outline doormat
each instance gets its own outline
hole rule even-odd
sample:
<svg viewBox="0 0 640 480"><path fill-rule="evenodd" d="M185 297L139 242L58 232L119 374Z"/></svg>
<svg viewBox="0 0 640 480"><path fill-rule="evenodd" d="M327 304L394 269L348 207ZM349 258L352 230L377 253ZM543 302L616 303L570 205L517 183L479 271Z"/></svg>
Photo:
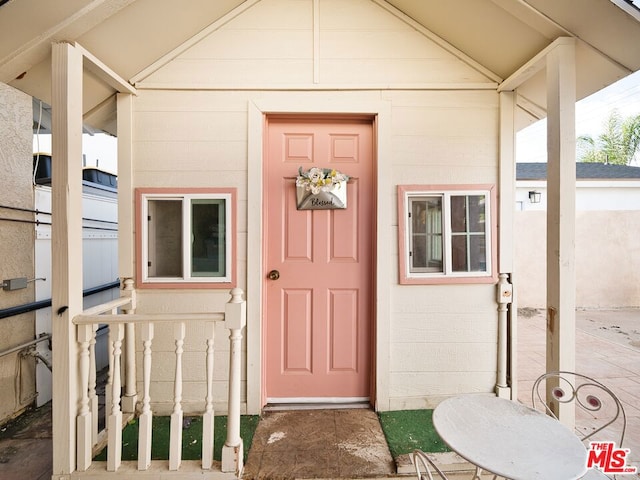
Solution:
<svg viewBox="0 0 640 480"><path fill-rule="evenodd" d="M202 448L202 416L190 417L184 417L182 436L182 460L201 460ZM152 449L151 456L152 460L169 460L170 428L171 418L167 416L153 417L152 428ZM139 428L137 418L126 426L122 433L122 461L137 460L138 456L138 434ZM246 415L241 417L240 432L244 447L244 461L246 462L249 449L251 445L254 433L260 418L258 414L254 416ZM222 448L226 439L227 427L227 416L216 416L214 423L214 459L221 462ZM108 446L94 457L94 461L107 461Z"/></svg>
<svg viewBox="0 0 640 480"><path fill-rule="evenodd" d="M431 453L446 452L449 450L436 432L432 422L432 416L433 410L407 410L401 411L379 412L380 422L393 458L396 458L404 454L410 454L416 449Z"/></svg>

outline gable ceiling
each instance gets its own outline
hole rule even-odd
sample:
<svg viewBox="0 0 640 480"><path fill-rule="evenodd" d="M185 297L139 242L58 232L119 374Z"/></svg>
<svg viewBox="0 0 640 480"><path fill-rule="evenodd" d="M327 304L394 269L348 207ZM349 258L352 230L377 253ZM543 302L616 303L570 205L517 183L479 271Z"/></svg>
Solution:
<svg viewBox="0 0 640 480"><path fill-rule="evenodd" d="M560 37L577 38L576 62L578 99L582 98L640 69L640 10L623 0L366 0L386 9L420 31L425 32L484 69L488 76L499 84L505 80L518 87L519 101L525 122L545 116L545 91L544 70L520 83L512 77L533 58ZM50 102L51 42L77 42L122 78L130 81L193 37L237 9L251 8L253 4L269 1L325 2L331 0L190 0L179 2L167 0L62 0L51 2L36 0L10 0L0 6L0 80L45 102ZM84 108L86 124L114 133L114 90L87 72L85 76Z"/></svg>

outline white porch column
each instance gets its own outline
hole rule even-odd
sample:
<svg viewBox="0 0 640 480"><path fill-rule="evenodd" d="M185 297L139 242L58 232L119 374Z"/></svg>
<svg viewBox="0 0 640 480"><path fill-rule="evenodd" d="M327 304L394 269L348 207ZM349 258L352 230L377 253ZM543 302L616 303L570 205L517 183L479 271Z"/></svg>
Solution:
<svg viewBox="0 0 640 480"><path fill-rule="evenodd" d="M547 222L547 340L546 363L547 370L575 370L575 211L576 166L575 147L575 106L576 100L575 41L567 41L551 50L547 57L547 146L548 158L547 189L548 193ZM573 425L573 411L565 406L557 413L558 417L569 426Z"/></svg>
<svg viewBox="0 0 640 480"><path fill-rule="evenodd" d="M83 56L73 47L65 42L52 45L52 154L53 158L52 175L52 338L54 380L53 384L52 421L53 447L53 476L71 473L76 469L76 442L75 425L78 406L78 347L76 341L76 328L70 321L82 311L82 256L77 254L82 251L82 91Z"/></svg>
<svg viewBox="0 0 640 480"><path fill-rule="evenodd" d="M127 313L135 313L134 266L133 240L134 236L134 211L135 213L132 165L133 94L129 93L117 93L117 120L118 142L117 158L118 168L118 264L120 275L123 280L125 295L131 295L133 301L132 306ZM135 329L133 324L127 324L125 334L125 394L122 401L123 412L134 413L138 398L136 388L137 379L135 357Z"/></svg>
<svg viewBox="0 0 640 480"><path fill-rule="evenodd" d="M135 220L134 216L135 210L133 180L133 155L132 151L133 107L133 95L129 93L117 93L117 129L118 133L117 152L118 177L118 266L120 277L126 279L135 279L134 264L134 226Z"/></svg>

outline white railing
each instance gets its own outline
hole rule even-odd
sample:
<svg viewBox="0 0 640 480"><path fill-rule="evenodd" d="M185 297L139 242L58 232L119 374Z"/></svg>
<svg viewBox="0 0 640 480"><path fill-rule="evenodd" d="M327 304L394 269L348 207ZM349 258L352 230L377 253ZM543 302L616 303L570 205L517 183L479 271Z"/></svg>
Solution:
<svg viewBox="0 0 640 480"><path fill-rule="evenodd" d="M206 396L204 402L201 470L214 470L213 452L214 432L213 385L214 332L216 323L221 321L230 332L230 354L227 435L222 451L221 471L239 475L243 465L243 447L240 431L241 331L246 324L246 306L241 289L231 289L231 300L226 304L225 312L168 314L136 314L136 295L131 278L124 281L123 297L89 309L72 319L76 326L79 349L80 398L76 425L77 445L76 468L78 473L92 469L92 457L95 447L105 435L104 431L98 433L98 398L96 390L95 337L98 324L109 324L109 373L105 393L106 435L108 452L106 466L106 472L118 472L121 466L123 413L134 414L137 402L135 360L135 328L138 324L142 345L142 394L138 407L139 419L137 471L141 473L151 468L152 416L150 391L151 381L152 347L155 325L170 326L173 330L175 345L175 373L173 403L170 427L170 446L168 470L178 472L181 462L183 414L182 403L182 358L186 322L198 321L204 323L206 348L203 360L206 374ZM125 388L122 393L123 371Z"/></svg>

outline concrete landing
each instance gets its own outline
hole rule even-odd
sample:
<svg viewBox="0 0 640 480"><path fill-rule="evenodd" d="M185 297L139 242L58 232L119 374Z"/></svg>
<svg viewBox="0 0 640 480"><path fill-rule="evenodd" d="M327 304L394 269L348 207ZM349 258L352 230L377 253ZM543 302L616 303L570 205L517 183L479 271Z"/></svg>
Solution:
<svg viewBox="0 0 640 480"><path fill-rule="evenodd" d="M51 402L38 409L26 413L9 425L2 428L0 440L0 480L50 480L52 475L52 446L51 423Z"/></svg>
<svg viewBox="0 0 640 480"><path fill-rule="evenodd" d="M341 478L365 478L393 476L397 471L389 450L376 413L366 409L347 409L345 410L311 410L272 412L266 413L257 428L244 470L243 478L247 480L270 479Z"/></svg>

